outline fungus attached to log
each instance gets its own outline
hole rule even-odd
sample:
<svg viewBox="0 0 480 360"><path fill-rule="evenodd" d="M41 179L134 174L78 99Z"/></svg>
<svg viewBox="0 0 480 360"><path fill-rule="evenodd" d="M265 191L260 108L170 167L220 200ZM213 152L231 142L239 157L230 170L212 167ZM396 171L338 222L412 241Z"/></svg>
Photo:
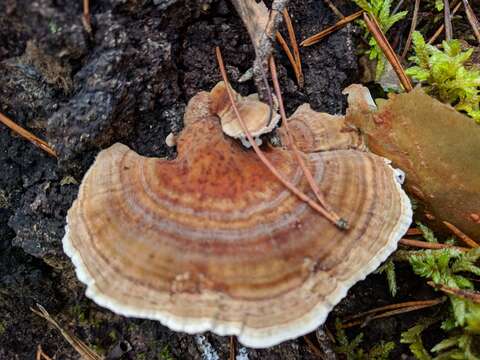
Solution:
<svg viewBox="0 0 480 360"><path fill-rule="evenodd" d="M324 322L330 310L344 297L351 286L377 268L397 246L397 242L406 231L411 221L410 203L395 178L395 171L384 158L358 150L337 150L303 155L327 201L346 216L352 227L343 232L295 196L272 175L254 153L223 134L219 120L211 111L211 94L203 92L193 98L186 109L184 129L177 138L178 157L174 161L142 157L122 144L116 144L101 152L83 179L78 197L68 213L64 249L74 263L79 279L87 285L87 295L99 304L123 315L155 319L174 330L195 333L209 330L221 335L237 335L240 342L251 347L267 347L312 331ZM301 190L313 197L291 150L266 146L263 153L277 169Z"/></svg>
<svg viewBox="0 0 480 360"><path fill-rule="evenodd" d="M250 133L254 138L270 132L276 127L280 119L280 115L273 109L271 111L269 106L258 99L258 95L254 94L244 97L233 91L238 109L243 118ZM213 114L218 115L224 133L231 137L241 139L246 137L240 124L234 112L229 99L225 83L221 81L210 92L212 101L210 106Z"/></svg>
<svg viewBox="0 0 480 360"><path fill-rule="evenodd" d="M357 128L346 123L344 115L332 115L325 113L316 112L307 104L302 104L288 120L290 129L293 139L299 150L306 152L314 152L332 150L349 149L366 150L363 138ZM283 143L288 143L288 138L284 128L281 128L279 132Z"/></svg>

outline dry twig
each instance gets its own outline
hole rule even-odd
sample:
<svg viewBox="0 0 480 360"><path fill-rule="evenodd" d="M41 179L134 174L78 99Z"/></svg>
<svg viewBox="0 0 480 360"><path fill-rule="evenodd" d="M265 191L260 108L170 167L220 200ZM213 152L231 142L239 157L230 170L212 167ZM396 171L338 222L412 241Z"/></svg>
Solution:
<svg viewBox="0 0 480 360"><path fill-rule="evenodd" d="M235 336L230 336L229 347L229 360L235 360L236 354L237 342Z"/></svg>
<svg viewBox="0 0 480 360"><path fill-rule="evenodd" d="M37 347L36 360L53 360L53 359L43 352L43 350L40 344Z"/></svg>
<svg viewBox="0 0 480 360"><path fill-rule="evenodd" d="M44 141L40 139L33 134L18 125L6 116L0 112L0 122L1 122L22 137L31 142L38 147L53 157L57 157L55 151Z"/></svg>
<svg viewBox="0 0 480 360"><path fill-rule="evenodd" d="M476 37L478 42L480 43L480 23L475 14L468 1L469 0L462 0L468 20Z"/></svg>
<svg viewBox="0 0 480 360"><path fill-rule="evenodd" d="M300 86L299 79L298 70L296 61L294 57L294 56L289 48L287 43L283 37L280 32L277 31L276 35L276 39L286 54L288 59L291 64L298 82ZM303 74L302 76L302 82L303 80Z"/></svg>
<svg viewBox="0 0 480 360"><path fill-rule="evenodd" d="M348 228L348 223L332 210L325 200L303 158L295 144L289 131L288 122L285 111L277 74L275 62L272 56L270 59L270 68L272 80L275 92L279 105L280 114L282 119L282 124L285 129L289 143L289 146L292 150L301 168L303 173L307 180L318 201L326 210L339 228L346 229Z"/></svg>
<svg viewBox="0 0 480 360"><path fill-rule="evenodd" d="M427 284L436 289L440 290L445 293L447 294L456 296L465 299L469 300L475 303L480 304L480 293L476 291L472 290L465 289L461 289L445 286L447 285L436 284L431 281L428 281Z"/></svg>
<svg viewBox="0 0 480 360"><path fill-rule="evenodd" d="M428 44L432 44L441 34L444 30L445 28L445 24L442 24L437 30L432 37L428 40ZM458 2L451 13L451 19L456 14L460 7L462 3L461 2Z"/></svg>
<svg viewBox="0 0 480 360"><path fill-rule="evenodd" d="M274 0L272 4L272 10L269 12L263 1L258 2L249 0L232 0L232 3L247 29L255 51L255 58L253 66L253 75L255 83L260 100L265 101L269 100L270 89L265 75L268 68L268 60L273 50L273 43L275 39L278 27L282 17L280 16L288 4L288 0Z"/></svg>
<svg viewBox="0 0 480 360"><path fill-rule="evenodd" d="M315 44L325 37L336 31L341 28L358 18L365 12L362 10L343 18L331 27L327 28L316 34L302 41L300 45L304 47L310 46Z"/></svg>
<svg viewBox="0 0 480 360"><path fill-rule="evenodd" d="M104 358L96 353L92 350L84 343L79 339L62 328L58 323L46 310L42 305L36 304L38 308L29 308L32 312L46 320L56 328L68 342L82 357L82 359L91 360L103 360Z"/></svg>
<svg viewBox="0 0 480 360"><path fill-rule="evenodd" d="M83 8L82 23L86 32L90 34L92 33L91 18L90 11L89 0L83 0Z"/></svg>
<svg viewBox="0 0 480 360"><path fill-rule="evenodd" d="M444 0L444 15L445 33L445 37L447 41L451 40L453 37L453 31L452 26L450 9L450 5L448 0Z"/></svg>
<svg viewBox="0 0 480 360"><path fill-rule="evenodd" d="M324 358L323 354L319 348L315 346L315 344L307 337L309 336L303 336L303 338L312 352L318 357L322 359Z"/></svg>
<svg viewBox="0 0 480 360"><path fill-rule="evenodd" d="M407 231L406 235L409 236L423 235L423 233L420 229L416 228L409 228Z"/></svg>
<svg viewBox="0 0 480 360"><path fill-rule="evenodd" d="M402 238L399 242L399 244L405 245L407 246L425 249L438 249L453 248L458 250L464 252L469 250L469 248L461 247L448 244L437 243L415 240L414 240Z"/></svg>
<svg viewBox="0 0 480 360"><path fill-rule="evenodd" d="M385 56L392 66L405 90L408 92L412 90L413 87L409 78L403 69L399 59L386 38L377 21L374 16L370 17L367 13L363 13L364 20L367 27L379 46L382 50Z"/></svg>
<svg viewBox="0 0 480 360"><path fill-rule="evenodd" d="M344 18L345 17L341 11L330 1L332 0L324 0L333 12L340 18Z"/></svg>
<svg viewBox="0 0 480 360"><path fill-rule="evenodd" d="M229 84L227 75L221 54L220 49L216 46L216 55L222 77L226 85L227 92L235 114L248 140L251 144L256 154L269 170L282 184L303 201L304 201L315 210L327 219L336 225L336 219L332 217L330 213L309 197L303 193L296 187L283 177L265 156L256 143L248 130L244 121L241 116L237 107Z"/></svg>
<svg viewBox="0 0 480 360"><path fill-rule="evenodd" d="M290 43L292 47L293 51L294 64L295 75L298 83L301 89L303 87L304 81L302 70L301 61L299 50L293 25L293 24L286 8L282 13L286 25L289 37Z"/></svg>
<svg viewBox="0 0 480 360"><path fill-rule="evenodd" d="M462 232L462 231L452 224L446 221L443 221L443 224L447 226L451 232L455 235L467 245L471 247L472 248L476 248L480 247L480 245L468 236Z"/></svg>
<svg viewBox="0 0 480 360"><path fill-rule="evenodd" d="M438 298L438 299L419 301L412 301L401 303L393 304L376 308L371 310L354 315L346 318L346 320L353 320L355 321L344 323L340 326L343 328L348 328L359 325L365 326L370 320L388 317L390 316L418 310L434 306L439 304L445 301L445 298ZM354 320L355 319L360 319L360 320Z"/></svg>
<svg viewBox="0 0 480 360"><path fill-rule="evenodd" d="M412 16L412 20L411 25L405 47L401 56L402 60L404 60L409 49L411 45L413 32L415 31L417 23L418 17L419 8L420 4L420 0L415 0L414 11Z"/></svg>

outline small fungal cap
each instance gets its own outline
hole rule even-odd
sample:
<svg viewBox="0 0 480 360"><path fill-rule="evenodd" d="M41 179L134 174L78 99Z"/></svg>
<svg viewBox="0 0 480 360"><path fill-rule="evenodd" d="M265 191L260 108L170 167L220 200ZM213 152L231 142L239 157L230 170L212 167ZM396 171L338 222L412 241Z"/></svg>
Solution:
<svg viewBox="0 0 480 360"><path fill-rule="evenodd" d="M348 105L350 111L355 110L367 113L377 110L377 107L374 101L368 88L362 85L358 84L352 84L343 90L341 93L348 96Z"/></svg>
<svg viewBox="0 0 480 360"><path fill-rule="evenodd" d="M237 107L251 135L255 137L271 132L278 124L280 117L275 108L270 111L270 106L260 101L257 94L253 94L246 97L242 97L232 89L235 97ZM234 138L245 138L246 136L240 123L231 105L228 95L225 83L221 81L210 92L212 101L211 104L211 110L213 114L217 115L220 119L223 132L227 135Z"/></svg>
<svg viewBox="0 0 480 360"><path fill-rule="evenodd" d="M176 144L176 138L175 134L171 133L169 133L166 138L165 141L166 145L169 147L174 147Z"/></svg>
<svg viewBox="0 0 480 360"><path fill-rule="evenodd" d="M346 295L349 288L374 270L395 250L398 241L408 229L412 215L409 200L396 180L394 171L381 156L354 150L334 150L305 155L306 162L328 203L348 219L349 230L342 230L324 218L295 196L278 181L251 150L246 150L236 141L224 135L217 117L210 111L211 95L204 92L193 97L186 109L185 126L177 140L178 157L171 161L140 156L123 144L116 144L100 153L82 181L78 196L68 213L66 233L63 242L65 251L72 259L79 279L87 285L87 296L99 304L123 315L155 319L174 330L192 333L211 331L221 335L236 335L245 346L260 348L271 346L314 330L324 322L330 310ZM279 171L304 193L310 190L292 151L278 148L265 148L265 155Z"/></svg>

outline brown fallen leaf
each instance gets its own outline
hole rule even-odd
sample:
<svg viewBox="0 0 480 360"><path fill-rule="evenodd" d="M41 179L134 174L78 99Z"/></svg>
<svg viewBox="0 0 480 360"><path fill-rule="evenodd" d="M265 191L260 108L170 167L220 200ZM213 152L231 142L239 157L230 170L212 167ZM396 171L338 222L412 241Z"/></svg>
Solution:
<svg viewBox="0 0 480 360"><path fill-rule="evenodd" d="M480 239L480 225L472 214L480 214L480 127L465 115L425 94L420 88L408 93L397 95L382 103L378 111L371 110L359 94L364 88L358 85L354 85L344 90L349 94L349 107L347 111L347 120L360 128L365 135L369 149L373 152L392 160L395 167L401 168L406 174L406 189L422 202L426 216L442 228L441 221L446 220L474 239Z"/></svg>

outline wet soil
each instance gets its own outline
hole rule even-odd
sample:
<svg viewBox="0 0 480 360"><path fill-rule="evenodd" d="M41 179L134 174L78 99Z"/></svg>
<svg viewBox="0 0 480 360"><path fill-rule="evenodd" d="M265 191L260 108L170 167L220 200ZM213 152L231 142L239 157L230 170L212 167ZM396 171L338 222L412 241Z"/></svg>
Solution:
<svg viewBox="0 0 480 360"><path fill-rule="evenodd" d="M181 130L184 105L198 90L208 90L221 79L213 56L215 46L221 46L233 85L244 94L255 92L253 82L236 83L253 62L254 53L245 29L229 2L222 0L92 0L92 34L86 33L81 20L81 1L51 0L2 0L0 6L0 111L51 144L59 155L58 160L50 157L3 126L0 126L0 359L34 359L38 344L52 359L73 359L80 358L59 333L29 309L37 303L41 304L67 329L102 353L118 359L206 359L209 344L219 359L229 358L229 339L210 334L200 337L172 332L157 322L121 317L97 306L84 296L84 288L74 275L73 269L61 246L66 213L75 197L83 174L101 149L120 140L143 155L174 157L175 151L165 145L166 134ZM289 113L302 103L309 102L314 109L337 114L345 110L345 101L340 90L358 79L355 27L347 26L316 46L301 50L305 82L303 90L296 85L291 67L282 53L278 52L280 79ZM372 275L352 289L347 297L330 316L329 325L336 317L407 299L432 298L431 290L420 286L406 266L398 270L400 289L396 299L389 296L384 275ZM320 0L293 1L290 10L299 39L303 39L336 21L335 15ZM368 349L381 339L395 341L398 345L391 357L396 359L409 352L399 344L399 334L414 323L420 315L411 314L372 322L350 334L364 332L364 347ZM246 350L249 359L313 359L317 356L301 337L266 350ZM339 6L346 13L352 13L351 5Z"/></svg>

